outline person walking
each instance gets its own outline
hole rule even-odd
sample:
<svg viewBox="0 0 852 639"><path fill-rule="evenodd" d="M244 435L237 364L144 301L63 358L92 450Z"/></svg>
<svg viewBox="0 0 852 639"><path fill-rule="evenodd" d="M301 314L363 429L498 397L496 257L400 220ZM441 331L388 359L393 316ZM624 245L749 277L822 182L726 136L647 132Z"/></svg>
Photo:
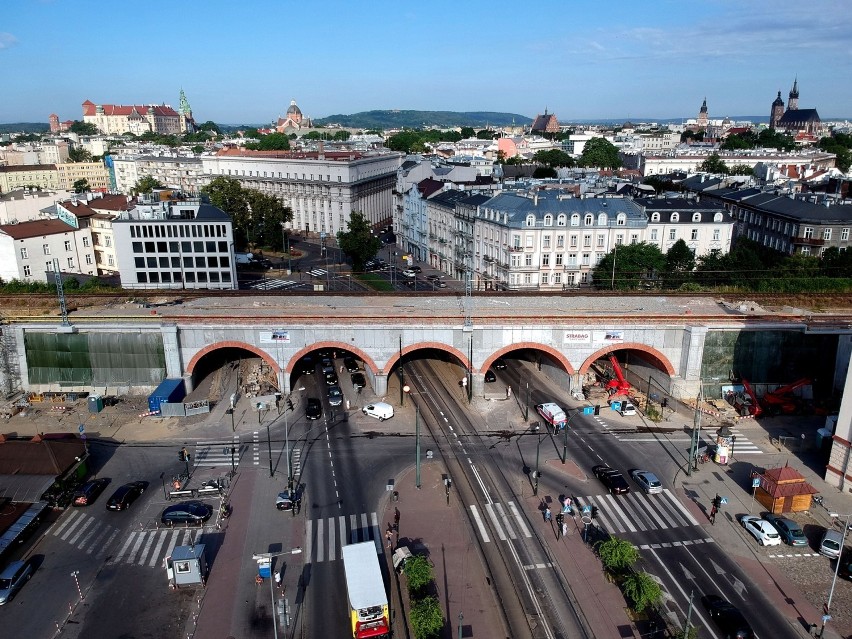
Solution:
<svg viewBox="0 0 852 639"><path fill-rule="evenodd" d="M567 536L568 528L568 524L565 522L563 522L561 527L562 531L562 536L563 538Z"/></svg>
<svg viewBox="0 0 852 639"><path fill-rule="evenodd" d="M277 570L274 574L275 584L276 582L276 587L280 589L282 585L282 579L281 572Z"/></svg>
<svg viewBox="0 0 852 639"><path fill-rule="evenodd" d="M717 512L717 509L715 503L711 508L709 516L709 520L712 526L713 524L714 526Z"/></svg>
<svg viewBox="0 0 852 639"><path fill-rule="evenodd" d="M511 389L511 386L507 386L506 389L506 396L507 400L511 395L512 393Z"/></svg>
<svg viewBox="0 0 852 639"><path fill-rule="evenodd" d="M557 539L564 535L563 530L564 516L561 512L556 514L557 532Z"/></svg>
<svg viewBox="0 0 852 639"><path fill-rule="evenodd" d="M544 513L544 521L546 522L550 522L552 518L552 514L550 508L546 506Z"/></svg>
<svg viewBox="0 0 852 639"><path fill-rule="evenodd" d="M395 507L395 514L394 516L395 528L399 532L400 513L399 509Z"/></svg>
<svg viewBox="0 0 852 639"><path fill-rule="evenodd" d="M392 529L389 523L389 527L385 535L387 543L387 548L391 550L392 544L392 537L393 533Z"/></svg>

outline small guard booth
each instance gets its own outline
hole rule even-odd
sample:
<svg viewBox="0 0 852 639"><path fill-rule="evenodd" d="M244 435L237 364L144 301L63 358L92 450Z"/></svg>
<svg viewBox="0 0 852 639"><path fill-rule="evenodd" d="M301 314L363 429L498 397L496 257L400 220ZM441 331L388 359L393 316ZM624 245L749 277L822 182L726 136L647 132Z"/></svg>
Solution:
<svg viewBox="0 0 852 639"><path fill-rule="evenodd" d="M186 585L205 584L208 571L205 555L205 544L200 544L185 546L176 546L171 555L164 560L170 586L174 589Z"/></svg>
<svg viewBox="0 0 852 639"><path fill-rule="evenodd" d="M801 474L793 468L785 465L784 467L768 469L761 473L754 473L753 478L759 478L759 485L756 487L754 497L765 509L774 514L780 514L790 512L800 512L810 510L811 506L812 496L818 492L813 486L809 484Z"/></svg>

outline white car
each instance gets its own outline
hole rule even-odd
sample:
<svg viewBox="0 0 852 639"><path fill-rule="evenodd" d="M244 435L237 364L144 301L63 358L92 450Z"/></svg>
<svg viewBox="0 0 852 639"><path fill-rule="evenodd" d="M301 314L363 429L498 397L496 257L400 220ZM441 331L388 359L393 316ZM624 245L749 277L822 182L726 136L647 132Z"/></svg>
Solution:
<svg viewBox="0 0 852 639"><path fill-rule="evenodd" d="M405 277L410 278L415 278L416 276L416 272L410 269L406 269L402 271L402 275Z"/></svg>
<svg viewBox="0 0 852 639"><path fill-rule="evenodd" d="M394 416L393 406L384 402L375 402L364 407L362 411L365 415L377 418L381 422Z"/></svg>
<svg viewBox="0 0 852 639"><path fill-rule="evenodd" d="M758 542L762 546L768 546L781 545L782 541L778 532L771 523L757 516L746 515L740 518L741 524Z"/></svg>
<svg viewBox="0 0 852 639"><path fill-rule="evenodd" d="M644 470L635 469L630 471L630 474L633 479L643 490L646 494L657 494L662 492L663 488L661 483L655 474Z"/></svg>

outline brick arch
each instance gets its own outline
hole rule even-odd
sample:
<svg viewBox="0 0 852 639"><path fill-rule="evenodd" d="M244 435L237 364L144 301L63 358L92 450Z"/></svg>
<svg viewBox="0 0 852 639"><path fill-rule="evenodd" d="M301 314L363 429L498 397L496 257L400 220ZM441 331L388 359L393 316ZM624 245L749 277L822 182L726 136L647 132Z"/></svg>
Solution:
<svg viewBox="0 0 852 639"><path fill-rule="evenodd" d="M294 354L290 359L287 365L286 370L288 374L292 374L296 364L302 357L316 350L324 349L333 350L338 350L350 352L358 356L375 375L379 370L372 358L359 348L349 343L332 341L317 342L305 347Z"/></svg>
<svg viewBox="0 0 852 639"><path fill-rule="evenodd" d="M490 357L485 360L480 372L484 373L490 368L495 360L510 352L521 349L530 349L544 351L560 363L569 375L573 375L576 372L570 362L565 355L558 350L550 346L544 344L532 342L518 342L502 348L493 353Z"/></svg>
<svg viewBox="0 0 852 639"><path fill-rule="evenodd" d="M248 343L230 340L226 340L208 345L197 352L191 359L187 366L187 373L192 374L196 365L206 355L213 351L224 348L236 348L248 351L263 359L277 374L282 370L273 357L261 349Z"/></svg>
<svg viewBox="0 0 852 639"><path fill-rule="evenodd" d="M581 375L587 373L593 362L612 352L626 350L633 350L642 352L651 356L651 362L671 376L675 376L675 370L667 357L658 350L641 343L621 343L616 346L607 346L591 354L582 364L579 371Z"/></svg>
<svg viewBox="0 0 852 639"><path fill-rule="evenodd" d="M428 342L421 342L403 347L402 352L403 356L417 350L429 349L430 348L443 351L453 355L458 359L462 366L466 366L468 361L468 357L458 349L443 343L430 341ZM394 356L389 359L385 366L385 370L381 371L385 374L389 374L393 367L400 359L400 353L397 351Z"/></svg>

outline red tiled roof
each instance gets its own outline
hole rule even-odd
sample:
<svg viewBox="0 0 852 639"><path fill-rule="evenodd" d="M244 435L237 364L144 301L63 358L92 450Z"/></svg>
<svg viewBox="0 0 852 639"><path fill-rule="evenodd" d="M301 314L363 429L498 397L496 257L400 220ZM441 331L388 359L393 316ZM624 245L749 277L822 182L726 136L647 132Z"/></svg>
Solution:
<svg viewBox="0 0 852 639"><path fill-rule="evenodd" d="M15 240L76 231L73 227L58 219L50 219L48 220L36 220L14 224L0 225L0 231Z"/></svg>
<svg viewBox="0 0 852 639"><path fill-rule="evenodd" d="M94 198L90 201L82 200L77 200L76 206L73 199L58 203L79 218L96 215L103 211L115 212L131 210L135 205L134 201L128 202L127 197L123 195L114 195L106 194L99 198Z"/></svg>
<svg viewBox="0 0 852 639"><path fill-rule="evenodd" d="M423 197L426 198L439 191L444 187L444 183L430 178L426 178L417 184L417 187Z"/></svg>
<svg viewBox="0 0 852 639"><path fill-rule="evenodd" d="M105 104L100 106L103 108L104 115L111 116L130 116L134 111L140 115L146 114L149 107L153 108L155 115L164 116L178 117L178 114L172 107L164 105L117 105ZM93 116L97 114L97 106L88 100L82 104L84 116Z"/></svg>
<svg viewBox="0 0 852 639"><path fill-rule="evenodd" d="M0 474L7 475L19 474L24 475L60 475L77 462L76 458L82 457L85 453L85 443L74 435L59 437L46 435L43 437L37 436L31 439L16 439L4 438L0 443Z"/></svg>

